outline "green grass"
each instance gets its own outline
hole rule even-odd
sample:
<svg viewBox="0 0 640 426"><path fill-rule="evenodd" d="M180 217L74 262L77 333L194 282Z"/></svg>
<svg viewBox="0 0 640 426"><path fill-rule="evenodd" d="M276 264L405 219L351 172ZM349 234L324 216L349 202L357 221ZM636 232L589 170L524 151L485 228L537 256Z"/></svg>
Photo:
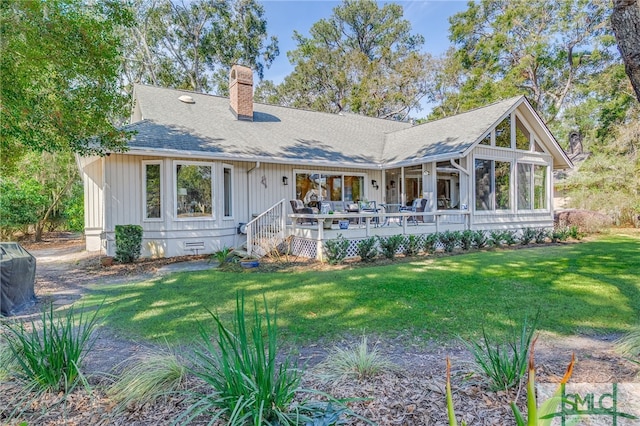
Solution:
<svg viewBox="0 0 640 426"><path fill-rule="evenodd" d="M85 298L84 303L98 305L104 301L103 309L109 311L105 323L126 336L151 340L187 343L198 337L198 321L209 322L211 318L206 309L216 312L225 321L230 321L234 313L237 292L242 290L249 304L265 296L270 305L277 303L281 336L305 342L362 334L389 336L412 334L442 340L480 335L483 325L489 334L506 333L515 322L527 315L532 317L540 310L538 329L563 334L587 333L592 334L629 331L640 315L640 235L611 235L601 236L593 241L561 246L479 252L449 257L426 257L410 262L389 265L327 271L256 273L236 273L217 270L176 274L152 281L119 285L99 285Z"/></svg>

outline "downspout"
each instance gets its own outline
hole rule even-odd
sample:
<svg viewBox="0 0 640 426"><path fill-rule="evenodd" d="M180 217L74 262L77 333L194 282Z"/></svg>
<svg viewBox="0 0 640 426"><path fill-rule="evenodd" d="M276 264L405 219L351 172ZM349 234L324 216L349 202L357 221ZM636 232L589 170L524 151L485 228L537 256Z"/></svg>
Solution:
<svg viewBox="0 0 640 426"><path fill-rule="evenodd" d="M251 172L255 170L260 168L261 164L261 162L260 161L256 161L256 163L254 167L250 168L247 172L247 194L251 194L251 187L250 176ZM251 221L251 212L253 211L252 207L252 197L248 196L248 203L247 222Z"/></svg>
<svg viewBox="0 0 640 426"><path fill-rule="evenodd" d="M453 159L450 159L450 162L452 166L466 175L469 176L469 172L457 163L456 164L455 159L451 158Z"/></svg>

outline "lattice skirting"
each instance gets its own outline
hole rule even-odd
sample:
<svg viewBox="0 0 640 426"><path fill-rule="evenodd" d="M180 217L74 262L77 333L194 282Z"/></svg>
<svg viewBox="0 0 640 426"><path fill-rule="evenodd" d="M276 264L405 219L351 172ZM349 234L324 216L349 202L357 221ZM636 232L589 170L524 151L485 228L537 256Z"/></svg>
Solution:
<svg viewBox="0 0 640 426"><path fill-rule="evenodd" d="M299 237L294 237L291 246L292 254L296 256L314 259L317 257L317 242L318 241ZM363 239L353 239L349 241L349 246L347 250L347 258L351 258L358 257L357 245ZM424 240L427 234L416 235L418 242L418 246L422 249L424 246ZM396 253L403 253L405 250L404 244L401 244ZM443 244L437 241L436 246L437 249L445 248Z"/></svg>

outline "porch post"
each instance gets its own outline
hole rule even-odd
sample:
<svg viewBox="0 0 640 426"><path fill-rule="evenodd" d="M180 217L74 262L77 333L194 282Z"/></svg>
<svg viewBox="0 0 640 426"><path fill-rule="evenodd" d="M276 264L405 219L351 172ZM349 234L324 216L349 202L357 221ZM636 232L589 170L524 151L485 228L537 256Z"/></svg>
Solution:
<svg viewBox="0 0 640 426"><path fill-rule="evenodd" d="M324 245L323 241L324 235L324 219L318 219L317 221L318 231L317 236L318 234L316 245L316 259L321 262L323 261L323 249Z"/></svg>

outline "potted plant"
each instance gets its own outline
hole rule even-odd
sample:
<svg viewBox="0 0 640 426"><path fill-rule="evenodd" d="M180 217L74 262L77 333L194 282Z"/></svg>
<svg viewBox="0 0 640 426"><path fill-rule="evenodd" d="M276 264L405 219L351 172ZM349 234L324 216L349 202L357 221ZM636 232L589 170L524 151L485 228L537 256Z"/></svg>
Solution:
<svg viewBox="0 0 640 426"><path fill-rule="evenodd" d="M325 229L332 229L333 219L325 219L323 223L324 230ZM333 215L334 213L333 211L329 211L328 213L329 215Z"/></svg>

